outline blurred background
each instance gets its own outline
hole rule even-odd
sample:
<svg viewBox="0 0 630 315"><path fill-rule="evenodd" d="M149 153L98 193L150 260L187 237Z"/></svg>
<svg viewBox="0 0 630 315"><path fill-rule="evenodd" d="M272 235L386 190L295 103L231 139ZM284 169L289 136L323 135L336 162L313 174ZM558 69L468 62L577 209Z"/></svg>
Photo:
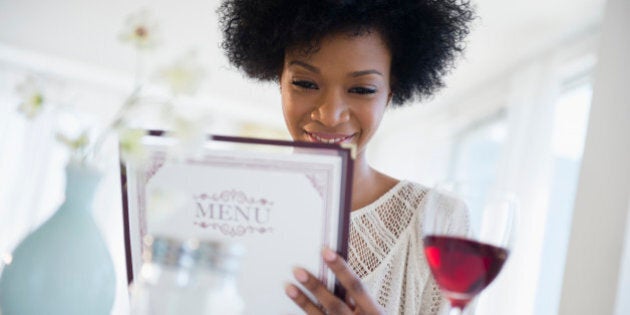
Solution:
<svg viewBox="0 0 630 315"><path fill-rule="evenodd" d="M505 182L520 198L522 207L515 250L504 270L477 303L477 314L558 314L574 207L587 128L605 6L605 0L475 0L479 17L468 40L468 48L446 80L447 86L430 99L388 112L376 137L369 148L369 159L375 167L398 178L404 178L429 185L447 177L488 183ZM0 0L0 254L5 263L10 261L10 252L24 236L47 218L63 199L63 167L68 153L54 140L57 129L70 126L63 116L69 113L82 124L98 129L103 127L133 88L140 63L149 80L151 70L183 56L194 56L206 71L195 96L179 100L209 117L205 127L212 133L288 139L281 112L279 92L276 84L255 82L246 78L229 65L219 46L221 36L215 11L219 0L157 1ZM105 235L117 267L119 292L114 314L125 314L126 305L120 193L115 140L109 139L110 170L96 204L95 215ZM140 54L120 40L119 35L129 14L143 8L149 9L156 22L157 44L154 50ZM55 110L46 110L30 121L17 111L19 99L15 88L25 77L34 75L41 79L58 104ZM149 124L151 113L138 113L137 124Z"/></svg>

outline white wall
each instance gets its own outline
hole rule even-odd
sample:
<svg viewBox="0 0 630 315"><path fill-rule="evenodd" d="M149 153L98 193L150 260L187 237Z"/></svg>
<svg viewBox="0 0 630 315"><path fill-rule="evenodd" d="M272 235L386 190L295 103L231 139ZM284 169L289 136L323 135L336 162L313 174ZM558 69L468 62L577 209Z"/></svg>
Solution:
<svg viewBox="0 0 630 315"><path fill-rule="evenodd" d="M609 0L602 30L599 63L597 67L589 125L576 200L559 314L568 315L614 314L622 264L622 256L630 196L630 92L627 87L630 80L630 37L627 33L630 28L630 0ZM627 296L618 296L621 300L630 298Z"/></svg>
<svg viewBox="0 0 630 315"><path fill-rule="evenodd" d="M620 271L619 282L616 299L616 308L615 315L623 315L630 314L630 202L628 208L628 212L626 220L626 228L625 245L623 250L623 254Z"/></svg>

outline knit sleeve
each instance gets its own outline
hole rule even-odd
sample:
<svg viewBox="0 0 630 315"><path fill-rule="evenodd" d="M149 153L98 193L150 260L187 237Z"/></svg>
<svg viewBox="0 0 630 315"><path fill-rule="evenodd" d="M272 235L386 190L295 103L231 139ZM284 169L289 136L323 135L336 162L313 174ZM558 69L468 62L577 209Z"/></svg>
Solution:
<svg viewBox="0 0 630 315"><path fill-rule="evenodd" d="M433 219L440 234L448 234L453 236L457 235L462 236L469 236L471 232L470 229L470 216L468 208L461 199L450 195L442 194L433 194L427 189L419 205L421 214L416 224L419 224L419 230L422 231L425 218L428 219L426 212L429 206L437 208L436 215ZM423 233L419 233L418 237L422 237Z"/></svg>
<svg viewBox="0 0 630 315"><path fill-rule="evenodd" d="M441 314L441 308L445 305L443 297L438 287L433 278L434 277L429 277L429 278L425 285L422 296L422 300L421 304L422 306L420 314L423 315L434 315Z"/></svg>

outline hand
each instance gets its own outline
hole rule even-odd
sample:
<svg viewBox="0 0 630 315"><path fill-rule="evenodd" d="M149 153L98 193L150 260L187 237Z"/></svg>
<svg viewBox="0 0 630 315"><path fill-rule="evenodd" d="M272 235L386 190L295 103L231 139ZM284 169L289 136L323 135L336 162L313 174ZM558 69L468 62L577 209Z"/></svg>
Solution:
<svg viewBox="0 0 630 315"><path fill-rule="evenodd" d="M384 314L384 312L378 303L369 295L361 281L348 266L346 262L330 249L324 249L322 255L326 264L333 272L336 276L340 284L346 289L347 301L343 301L330 292L317 278L302 268L295 268L293 272L295 277L305 288L309 290L321 305L321 307L316 303L312 301L295 285L288 284L285 289L285 293L301 308L309 315L314 314Z"/></svg>

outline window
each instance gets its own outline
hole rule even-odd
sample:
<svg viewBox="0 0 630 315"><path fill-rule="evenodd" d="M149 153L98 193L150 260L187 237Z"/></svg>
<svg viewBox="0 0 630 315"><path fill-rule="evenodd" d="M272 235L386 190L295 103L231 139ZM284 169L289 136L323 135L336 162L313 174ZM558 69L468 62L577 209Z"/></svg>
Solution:
<svg viewBox="0 0 630 315"><path fill-rule="evenodd" d="M453 135L451 153L447 177L481 184L481 191L499 182L504 183L520 197L521 205L515 248L496 284L485 290L478 303L477 314L491 315L504 313L545 315L557 314L561 293L572 214L588 120L592 90L590 74L593 64L589 63L579 71L560 73L550 87L535 80L526 80L532 85L518 84L511 88L524 91L515 98L507 98L504 106L491 115L475 119ZM540 71L524 72L535 78L553 77L554 72L544 67L538 67Z"/></svg>
<svg viewBox="0 0 630 315"><path fill-rule="evenodd" d="M541 270L539 276L535 314L557 314L562 286L564 267L570 233L570 225L578 180L582 154L586 132L592 91L592 87L589 80L582 78L566 84L555 104L554 124L552 138L553 173L552 173L544 238L545 242L542 251Z"/></svg>
<svg viewBox="0 0 630 315"><path fill-rule="evenodd" d="M492 185L497 178L498 166L506 137L507 129L505 115L505 111L501 110L499 112L487 118L473 124L455 136L453 155L451 159L451 164L449 168L449 178L456 180L471 181L471 182L482 183L486 186Z"/></svg>

